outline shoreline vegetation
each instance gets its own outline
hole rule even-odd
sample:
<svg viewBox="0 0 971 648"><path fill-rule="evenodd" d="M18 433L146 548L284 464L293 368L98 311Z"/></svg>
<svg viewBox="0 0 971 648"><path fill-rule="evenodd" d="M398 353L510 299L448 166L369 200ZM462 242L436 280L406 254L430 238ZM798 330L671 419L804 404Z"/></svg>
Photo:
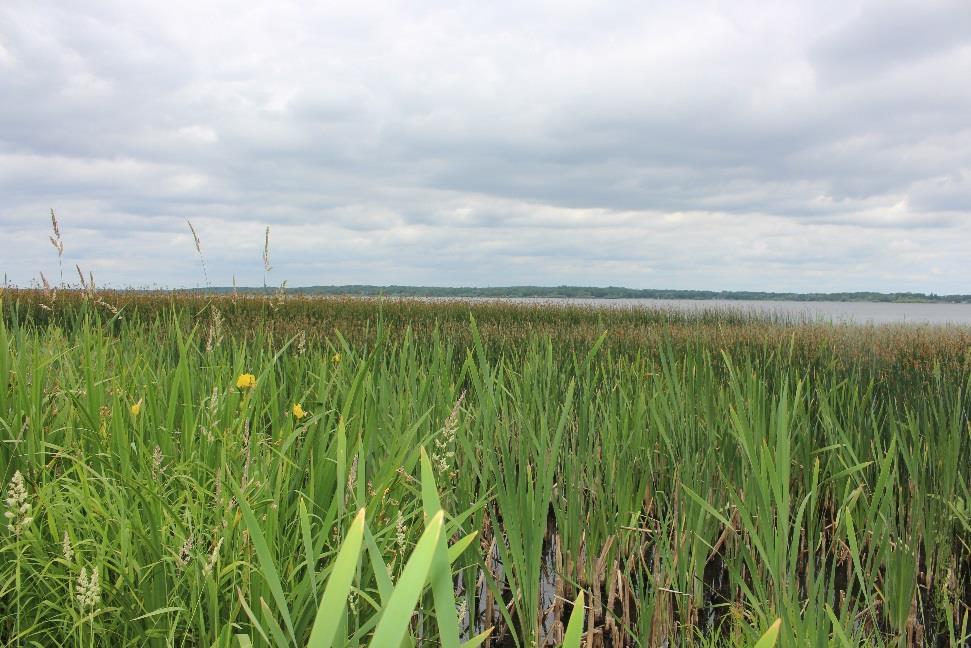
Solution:
<svg viewBox="0 0 971 648"><path fill-rule="evenodd" d="M650 289L635 289L622 287L546 286L452 287L386 285L331 285L321 286L291 287L288 292L309 295L328 295L449 298L538 298L561 299L627 299L761 301L896 303L971 303L971 294L956 294L946 295L909 292L884 293L863 291L851 292L816 293ZM264 288L213 287L194 291L218 293L245 292L264 292Z"/></svg>
<svg viewBox="0 0 971 648"><path fill-rule="evenodd" d="M0 638L3 645L416 646L695 646L708 648L967 645L971 637L971 331L965 327L824 324L730 311L610 310L583 307L242 293L216 294L93 290L6 290L0 298L0 464L7 522L0 533Z"/></svg>

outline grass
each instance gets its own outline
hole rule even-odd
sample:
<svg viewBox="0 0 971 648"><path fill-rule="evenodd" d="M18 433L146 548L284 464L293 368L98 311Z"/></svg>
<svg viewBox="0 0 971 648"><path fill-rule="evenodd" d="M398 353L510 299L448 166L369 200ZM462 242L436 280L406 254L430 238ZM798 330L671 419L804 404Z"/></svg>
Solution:
<svg viewBox="0 0 971 648"><path fill-rule="evenodd" d="M24 490L10 493L11 529L0 530L0 642L6 645L443 645L576 645L817 646L967 645L971 638L971 329L956 327L852 327L710 312L697 314L387 300L309 299L279 294L263 297L7 290L0 330L0 474L5 486L20 472ZM236 387L241 374L253 374L253 387Z"/></svg>

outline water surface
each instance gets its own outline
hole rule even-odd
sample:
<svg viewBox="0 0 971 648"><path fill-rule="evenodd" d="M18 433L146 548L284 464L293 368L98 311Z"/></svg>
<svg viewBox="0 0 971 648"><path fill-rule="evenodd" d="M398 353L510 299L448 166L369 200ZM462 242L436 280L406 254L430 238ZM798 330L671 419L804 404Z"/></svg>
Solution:
<svg viewBox="0 0 971 648"><path fill-rule="evenodd" d="M711 310L720 310L784 316L796 320L820 321L836 323L879 324L926 324L971 326L971 304L921 303L763 301L731 300L605 299L579 298L446 298L452 300L475 302L480 301L492 301L527 304L545 304L576 305L607 309L630 308L670 309L688 312Z"/></svg>

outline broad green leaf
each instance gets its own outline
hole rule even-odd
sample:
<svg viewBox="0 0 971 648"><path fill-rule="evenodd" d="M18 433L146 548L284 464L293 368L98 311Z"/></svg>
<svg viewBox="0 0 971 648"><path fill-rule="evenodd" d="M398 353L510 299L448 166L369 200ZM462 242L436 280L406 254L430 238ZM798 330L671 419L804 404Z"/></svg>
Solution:
<svg viewBox="0 0 971 648"><path fill-rule="evenodd" d="M492 632L494 628L490 627L462 644L461 648L476 648L486 640Z"/></svg>
<svg viewBox="0 0 971 648"><path fill-rule="evenodd" d="M478 533L477 531L471 533L465 537L461 538L448 548L448 558L450 564L454 563L472 544L474 540L477 537Z"/></svg>
<svg viewBox="0 0 971 648"><path fill-rule="evenodd" d="M272 610L263 598L260 598L260 604L269 628L271 636L273 637L275 644L278 648L286 648L289 644L284 634L283 630L275 618Z"/></svg>
<svg viewBox="0 0 971 648"><path fill-rule="evenodd" d="M435 607L437 624L439 629L439 640L443 648L458 648L460 640L454 589L445 534L440 534L436 544L430 576ZM441 509L441 503L438 495L432 467L427 454L422 447L420 454L423 509L426 519L431 519L434 512Z"/></svg>
<svg viewBox="0 0 971 648"><path fill-rule="evenodd" d="M361 509L356 516L338 553L320 603L308 643L308 648L330 648L334 641L351 591L353 581L359 562L365 525L365 510Z"/></svg>
<svg viewBox="0 0 971 648"><path fill-rule="evenodd" d="M251 541L259 559L262 574L270 589L279 612L282 616L291 640L296 643L293 624L280 579L261 528L238 486L233 483L233 486L242 515L250 534Z"/></svg>
<svg viewBox="0 0 971 648"><path fill-rule="evenodd" d="M584 592L581 590L574 604L564 636L563 648L580 648L585 613L584 608Z"/></svg>
<svg viewBox="0 0 971 648"><path fill-rule="evenodd" d="M298 504L298 512L306 566L309 576L315 603L317 602L318 590L316 568L316 559L314 555L309 516L305 503L301 497Z"/></svg>
<svg viewBox="0 0 971 648"><path fill-rule="evenodd" d="M386 606L370 644L374 648L382 648L400 645L406 634L415 607L427 581L443 526L444 512L440 510L430 521L425 531L416 545Z"/></svg>
<svg viewBox="0 0 971 648"><path fill-rule="evenodd" d="M780 618L775 621L756 643L752 648L771 648L775 646L781 629L782 619Z"/></svg>

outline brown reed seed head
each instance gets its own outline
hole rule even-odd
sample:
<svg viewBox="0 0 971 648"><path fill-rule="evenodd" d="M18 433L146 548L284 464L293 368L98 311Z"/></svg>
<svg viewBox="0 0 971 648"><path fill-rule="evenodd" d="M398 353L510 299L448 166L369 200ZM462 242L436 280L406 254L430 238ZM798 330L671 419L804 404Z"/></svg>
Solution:
<svg viewBox="0 0 971 648"><path fill-rule="evenodd" d="M50 209L53 235L48 238L57 251L59 256L63 256L63 243L58 221L53 208L51 210Z"/></svg>
<svg viewBox="0 0 971 648"><path fill-rule="evenodd" d="M193 226L191 222L187 219L186 221L193 237L195 247L197 251L200 255L202 254L201 249L201 243L196 231Z"/></svg>
<svg viewBox="0 0 971 648"><path fill-rule="evenodd" d="M266 272L269 272L272 268L270 264L269 255L269 244L270 228L271 227L267 226L265 232L265 239L264 243L263 256L264 268Z"/></svg>

